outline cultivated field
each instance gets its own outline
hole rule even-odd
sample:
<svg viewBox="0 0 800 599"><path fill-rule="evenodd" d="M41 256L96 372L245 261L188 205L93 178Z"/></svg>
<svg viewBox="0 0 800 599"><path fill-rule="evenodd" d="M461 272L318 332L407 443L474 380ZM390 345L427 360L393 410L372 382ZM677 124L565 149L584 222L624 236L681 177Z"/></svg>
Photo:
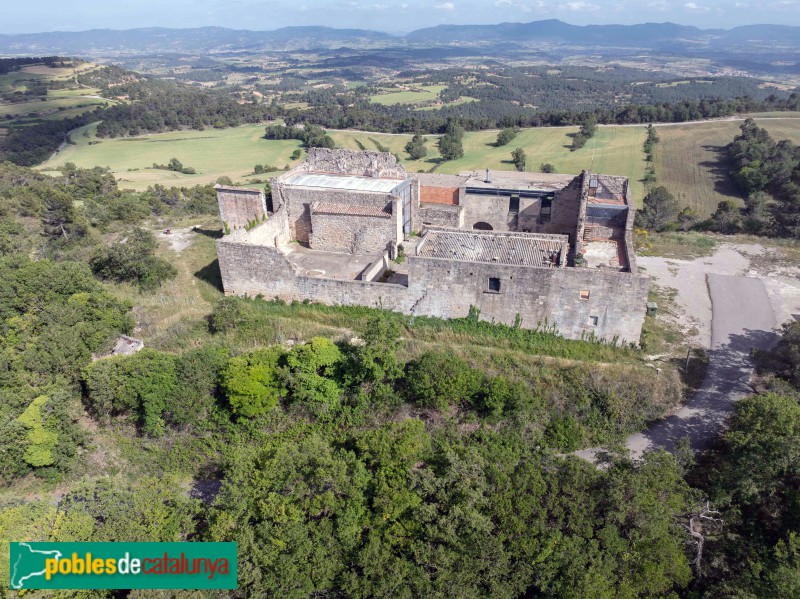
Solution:
<svg viewBox="0 0 800 599"><path fill-rule="evenodd" d="M718 121L704 123L662 126L658 127L659 142L655 147L654 155L658 184L666 186L684 204L704 215L713 213L719 202L727 199L741 202L742 198L728 176L727 156L725 148L739 132L741 121ZM769 115L755 116L758 124L767 129L775 140L788 139L800 144L800 115L793 113L777 113L782 119Z"/></svg>
<svg viewBox="0 0 800 599"><path fill-rule="evenodd" d="M40 168L51 170L70 161L81 167L108 166L126 187L140 190L157 183L165 185L190 185L213 182L222 175L242 183L252 178L254 164L266 164L281 168L295 164L289 157L301 143L293 140L263 140L264 125L252 125L220 130L173 132L122 139L94 139L95 124L72 132L71 139L77 144L67 146ZM557 172L576 173L591 167L598 172L630 176L635 196L641 198L645 163L642 149L645 133L643 127L602 127L586 147L575 152L569 151L570 136L576 128L545 128L524 130L509 146L498 148L493 146L497 131L466 133L464 140L465 157L456 161L441 163L435 147L436 136L427 136L429 156L419 161L403 161L409 172L428 171L437 166L437 172L448 173L489 168L512 171L511 152L516 147L524 148L529 157L528 170L537 171L542 162L553 163ZM330 131L338 147L360 150L359 142L367 149L377 150L379 144L403 158L408 157L403 149L411 136L352 131ZM164 164L173 157L198 171L196 175L184 175L176 172L151 169L153 163Z"/></svg>
<svg viewBox="0 0 800 599"><path fill-rule="evenodd" d="M413 90L393 91L383 94L376 94L370 98L371 102L382 105L405 104L414 104L432 101L437 99L439 94L446 86L438 85L440 86L426 86L418 87L414 86Z"/></svg>

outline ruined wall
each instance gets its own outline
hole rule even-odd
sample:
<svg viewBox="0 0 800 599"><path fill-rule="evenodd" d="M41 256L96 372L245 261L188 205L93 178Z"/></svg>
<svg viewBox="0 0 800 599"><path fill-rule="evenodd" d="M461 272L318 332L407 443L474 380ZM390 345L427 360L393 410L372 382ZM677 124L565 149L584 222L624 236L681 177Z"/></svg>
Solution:
<svg viewBox="0 0 800 599"><path fill-rule="evenodd" d="M330 305L360 305L376 307L407 313L407 308L411 304L406 286L366 281L349 281L299 275L286 257L279 249L243 243L222 239L216 242L223 285L226 295L235 295L255 297L260 294L267 298L278 298L288 301L309 299Z"/></svg>
<svg viewBox="0 0 800 599"><path fill-rule="evenodd" d="M243 228L253 221L260 222L267 213L264 193L258 190L234 187L217 186L215 186L220 217L223 227L227 224L228 230L232 231L239 228Z"/></svg>
<svg viewBox="0 0 800 599"><path fill-rule="evenodd" d="M311 223L313 231L310 236L310 247L315 250L356 254L376 254L386 252L396 239L396 226L390 213L383 217L318 213L313 206L310 212Z"/></svg>
<svg viewBox="0 0 800 599"><path fill-rule="evenodd" d="M434 187L420 184L420 201L424 203L458 205L459 201L459 187Z"/></svg>
<svg viewBox="0 0 800 599"><path fill-rule="evenodd" d="M419 298L413 308L414 313L453 318L467 316L471 304L481 309L481 319L512 325L519 313L524 328L532 328L545 321L556 326L560 334L572 339L593 333L598 337L610 340L615 337L621 341L638 343L644 319L649 279L624 273L572 268L537 268L425 258L409 256L409 282L410 296ZM498 294L488 290L489 277L500 278L501 290ZM589 299L581 299L581 291L589 291Z"/></svg>
<svg viewBox="0 0 800 599"><path fill-rule="evenodd" d="M348 190L337 190L286 186L280 185L281 201L286 204L288 211L288 220L292 238L304 244L309 244L312 227L310 205L316 202L374 207L391 211L392 195L383 193L356 192Z"/></svg>
<svg viewBox="0 0 800 599"><path fill-rule="evenodd" d="M398 164L394 155L375 151L357 151L342 149L309 148L307 159L292 172L319 172L379 178L385 178L406 179L408 175L404 167Z"/></svg>
<svg viewBox="0 0 800 599"><path fill-rule="evenodd" d="M485 222L491 225L493 230L500 231L516 230L516 215L509 212L510 196L495 196L471 194L465 194L462 203L464 228L471 230L476 222Z"/></svg>
<svg viewBox="0 0 800 599"><path fill-rule="evenodd" d="M428 225L455 228L462 228L464 225L464 212L463 207L439 204L423 204L419 207L420 219L423 225Z"/></svg>
<svg viewBox="0 0 800 599"><path fill-rule="evenodd" d="M287 216L287 211L285 206L280 206L276 212L267 217L266 221L249 230L241 229L232 232L229 236L231 240L241 241L246 243L279 247L290 242L289 230Z"/></svg>

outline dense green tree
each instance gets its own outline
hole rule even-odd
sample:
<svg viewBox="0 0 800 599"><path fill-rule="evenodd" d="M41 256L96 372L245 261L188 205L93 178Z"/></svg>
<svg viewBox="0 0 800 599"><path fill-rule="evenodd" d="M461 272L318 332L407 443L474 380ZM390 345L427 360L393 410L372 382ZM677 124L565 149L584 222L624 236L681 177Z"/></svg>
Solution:
<svg viewBox="0 0 800 599"><path fill-rule="evenodd" d="M740 208L732 201L728 200L724 200L718 203L717 209L712 215L710 219L710 227L714 230L723 233L734 233L739 231L742 226L742 220Z"/></svg>
<svg viewBox="0 0 800 599"><path fill-rule="evenodd" d="M425 145L425 138L417 132L406 145L404 149L408 153L410 160L420 160L427 156L427 148Z"/></svg>
<svg viewBox="0 0 800 599"><path fill-rule="evenodd" d="M439 138L438 147L442 159L446 161L459 159L464 156L463 143L464 128L454 121L450 121L447 126L444 134Z"/></svg>
<svg viewBox="0 0 800 599"><path fill-rule="evenodd" d="M504 128L498 133L497 138L495 144L498 147L504 146L510 143L517 136L519 132L519 128Z"/></svg>
<svg viewBox="0 0 800 599"><path fill-rule="evenodd" d="M411 400L420 405L445 410L452 405L470 405L482 382L482 376L464 361L450 353L440 352L426 352L407 366L406 381L407 392Z"/></svg>
<svg viewBox="0 0 800 599"><path fill-rule="evenodd" d="M152 290L158 287L166 280L173 278L177 275L177 269L165 260L155 255L158 244L153 234L149 231L137 227L131 233L129 237L108 247L98 249L90 262L92 269L100 278L118 281L127 281L135 283L143 291Z"/></svg>
<svg viewBox="0 0 800 599"><path fill-rule="evenodd" d="M221 386L234 414L241 418L251 418L271 411L286 394L286 390L279 376L279 367L283 365L285 359L284 352L278 347L256 350L231 359L221 373Z"/></svg>
<svg viewBox="0 0 800 599"><path fill-rule="evenodd" d="M512 161L514 164L517 171L524 171L526 167L527 160L527 156L525 152L522 148L517 148L512 151Z"/></svg>
<svg viewBox="0 0 800 599"><path fill-rule="evenodd" d="M643 202L644 208L636 213L637 225L643 228L659 231L663 230L675 221L680 211L679 204L672 194L663 186L659 186L650 190L645 197Z"/></svg>

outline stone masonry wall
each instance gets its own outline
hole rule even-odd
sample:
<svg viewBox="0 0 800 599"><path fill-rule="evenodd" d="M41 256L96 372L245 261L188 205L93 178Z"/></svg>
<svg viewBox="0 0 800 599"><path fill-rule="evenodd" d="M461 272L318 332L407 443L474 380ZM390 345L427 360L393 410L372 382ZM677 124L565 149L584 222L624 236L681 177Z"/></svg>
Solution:
<svg viewBox="0 0 800 599"><path fill-rule="evenodd" d="M427 225L457 228L462 228L464 224L463 209L459 206L454 206L439 204L423 204L419 207L420 219L423 225Z"/></svg>
<svg viewBox="0 0 800 599"><path fill-rule="evenodd" d="M383 193L355 192L354 191L282 186L280 192L282 196L281 200L286 204L288 211L288 219L292 238L304 244L309 244L312 227L310 207L312 203L318 202L362 206L369 206L391 211L392 195Z"/></svg>
<svg viewBox="0 0 800 599"><path fill-rule="evenodd" d="M313 232L310 236L310 247L315 250L356 254L373 254L386 252L396 238L395 223L389 214L384 217L347 215L337 214L322 214L315 212L313 206L310 213Z"/></svg>
<svg viewBox="0 0 800 599"><path fill-rule="evenodd" d="M217 185L216 190L220 217L224 228L225 223L230 231L245 227L253 221L260 222L267 213L265 198L263 191L245 188L225 187Z"/></svg>
<svg viewBox="0 0 800 599"><path fill-rule="evenodd" d="M379 307L408 314L440 316L450 318L467 316L471 304L480 308L482 319L513 325L517 313L521 316L523 328L532 328L546 320L567 338L576 338L593 333L598 337L628 342L638 342L644 320L649 277L585 268L536 268L425 258L409 256L409 287L364 281L345 281L298 275L292 265L279 249L238 242L224 238L216 242L225 294L277 297L287 300L309 299L332 305L361 305ZM501 278L501 291L496 293L488 291L488 277ZM582 292L588 292L588 299L582 299Z"/></svg>
<svg viewBox="0 0 800 599"><path fill-rule="evenodd" d="M408 175L404 167L398 164L394 155L375 151L355 151L343 149L334 150L322 148L309 148L307 159L293 171L318 172L385 178L406 179Z"/></svg>
<svg viewBox="0 0 800 599"><path fill-rule="evenodd" d="M481 309L481 319L512 325L519 313L524 328L533 328L544 321L556 326L560 334L572 339L593 333L601 338L638 343L644 320L649 278L626 273L608 272L583 268L537 268L425 258L410 256L409 261L410 296L419 298L413 306L413 313L452 318L467 316L471 304ZM488 277L500 278L501 291L497 293L488 291ZM581 291L588 291L589 299L581 299Z"/></svg>

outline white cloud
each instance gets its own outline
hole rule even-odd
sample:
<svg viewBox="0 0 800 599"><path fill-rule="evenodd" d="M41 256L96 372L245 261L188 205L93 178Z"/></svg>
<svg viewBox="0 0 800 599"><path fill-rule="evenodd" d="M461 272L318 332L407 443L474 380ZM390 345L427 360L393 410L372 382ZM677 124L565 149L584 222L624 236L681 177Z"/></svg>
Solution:
<svg viewBox="0 0 800 599"><path fill-rule="evenodd" d="M513 5L512 1L510 0L497 0L493 3L495 7L508 7Z"/></svg>
<svg viewBox="0 0 800 599"><path fill-rule="evenodd" d="M452 2L444 2L444 3L437 5L433 7L440 10L450 11L454 11L456 7L454 3Z"/></svg>
<svg viewBox="0 0 800 599"><path fill-rule="evenodd" d="M595 11L600 9L600 6L591 3L580 1L574 1L572 2L568 2L559 6L559 8L566 10L575 11Z"/></svg>

